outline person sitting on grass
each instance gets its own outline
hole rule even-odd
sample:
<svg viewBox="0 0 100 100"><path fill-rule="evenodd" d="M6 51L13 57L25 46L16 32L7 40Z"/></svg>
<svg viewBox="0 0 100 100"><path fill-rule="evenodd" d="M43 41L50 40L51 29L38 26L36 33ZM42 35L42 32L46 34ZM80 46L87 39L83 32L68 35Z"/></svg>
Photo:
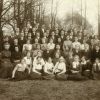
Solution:
<svg viewBox="0 0 100 100"><path fill-rule="evenodd" d="M92 69L92 65L90 61L85 59L87 58L84 56L81 58L81 64L80 62L81 70L81 75L86 77L88 79L92 79L93 77Z"/></svg>
<svg viewBox="0 0 100 100"><path fill-rule="evenodd" d="M26 63L25 60L26 59L22 59L20 63L18 64L17 64L12 73L12 79L14 79L18 81L27 79L28 77L29 72L30 72L29 68Z"/></svg>
<svg viewBox="0 0 100 100"><path fill-rule="evenodd" d="M35 58L33 62L33 66L32 70L30 74L30 79L42 79L43 69L43 67L45 63L42 57L39 56Z"/></svg>
<svg viewBox="0 0 100 100"><path fill-rule="evenodd" d="M44 71L43 75L44 79L53 79L54 77L53 68L54 70L54 65L52 61L52 59L53 58L49 57L45 64L43 69Z"/></svg>
<svg viewBox="0 0 100 100"><path fill-rule="evenodd" d="M100 79L100 59L98 58L96 58L95 63L94 61L93 67L94 79Z"/></svg>
<svg viewBox="0 0 100 100"><path fill-rule="evenodd" d="M57 80L66 80L67 78L66 73L65 75L66 71L66 67L65 60L62 56L58 59L60 60L56 63L53 71L54 71L55 77Z"/></svg>
<svg viewBox="0 0 100 100"><path fill-rule="evenodd" d="M23 58L25 61L30 70L31 70L32 66L32 61L31 52L27 52L26 56Z"/></svg>
<svg viewBox="0 0 100 100"><path fill-rule="evenodd" d="M45 38L42 38L41 50L44 51L46 51L47 47L47 44Z"/></svg>
<svg viewBox="0 0 100 100"><path fill-rule="evenodd" d="M70 67L70 73L68 77L68 80L77 80L78 81L83 80L83 78L81 74L81 69L79 60L79 56L77 55L74 56L74 62L73 60L71 67L70 65L71 69Z"/></svg>

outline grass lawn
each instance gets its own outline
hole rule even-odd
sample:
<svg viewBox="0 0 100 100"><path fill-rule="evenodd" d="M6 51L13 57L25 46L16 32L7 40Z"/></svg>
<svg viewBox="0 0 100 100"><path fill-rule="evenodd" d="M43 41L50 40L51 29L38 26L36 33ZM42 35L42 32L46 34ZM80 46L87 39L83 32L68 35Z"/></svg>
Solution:
<svg viewBox="0 0 100 100"><path fill-rule="evenodd" d="M59 81L53 80L47 81L45 80L41 81L37 80L33 81L30 80L28 81L12 82L4 80L0 80L0 100L100 100L100 81L95 81L97 80L93 81L92 80L88 81L79 82L67 81Z"/></svg>

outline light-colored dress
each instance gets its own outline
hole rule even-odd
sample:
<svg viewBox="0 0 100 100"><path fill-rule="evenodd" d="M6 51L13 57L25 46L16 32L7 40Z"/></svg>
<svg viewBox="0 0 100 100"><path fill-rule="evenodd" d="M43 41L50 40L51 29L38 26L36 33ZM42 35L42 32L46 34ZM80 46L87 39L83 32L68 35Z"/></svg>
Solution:
<svg viewBox="0 0 100 100"><path fill-rule="evenodd" d="M55 76L57 80L66 80L67 79L66 72L66 66L65 62L60 62L62 63L58 62L57 62L54 69Z"/></svg>

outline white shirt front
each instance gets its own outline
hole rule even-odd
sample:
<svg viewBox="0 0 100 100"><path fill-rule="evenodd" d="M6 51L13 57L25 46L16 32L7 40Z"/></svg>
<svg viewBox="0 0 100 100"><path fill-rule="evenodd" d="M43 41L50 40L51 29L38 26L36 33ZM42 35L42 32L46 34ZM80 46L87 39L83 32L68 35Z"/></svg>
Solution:
<svg viewBox="0 0 100 100"><path fill-rule="evenodd" d="M46 70L52 70L54 67L53 63L50 63L46 62L44 66L44 70L48 71Z"/></svg>
<svg viewBox="0 0 100 100"><path fill-rule="evenodd" d="M32 58L30 56L29 60L27 57L22 58L24 59L27 65L31 65L32 63Z"/></svg>
<svg viewBox="0 0 100 100"><path fill-rule="evenodd" d="M55 48L55 44L54 43L50 44L52 43L48 43L47 46L47 48L48 46L50 50L53 50Z"/></svg>
<svg viewBox="0 0 100 100"><path fill-rule="evenodd" d="M24 70L28 67L27 66L26 64L21 65L23 64L18 64L16 65L17 71L26 71Z"/></svg>
<svg viewBox="0 0 100 100"><path fill-rule="evenodd" d="M32 50L32 44L24 44L23 47L23 51L27 50L30 51Z"/></svg>
<svg viewBox="0 0 100 100"><path fill-rule="evenodd" d="M72 64L73 68L77 68L79 66L79 62L73 62Z"/></svg>
<svg viewBox="0 0 100 100"><path fill-rule="evenodd" d="M57 62L55 66L57 68L55 69L61 70L65 70L66 69L66 65L63 61L62 63Z"/></svg>
<svg viewBox="0 0 100 100"><path fill-rule="evenodd" d="M74 42L73 41L72 46L74 48L78 45L81 49L81 43L79 42Z"/></svg>

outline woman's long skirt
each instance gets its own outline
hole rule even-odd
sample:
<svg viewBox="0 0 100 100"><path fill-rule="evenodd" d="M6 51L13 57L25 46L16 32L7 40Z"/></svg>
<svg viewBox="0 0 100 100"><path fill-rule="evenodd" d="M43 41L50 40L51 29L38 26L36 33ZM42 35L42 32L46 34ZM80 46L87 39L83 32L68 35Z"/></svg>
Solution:
<svg viewBox="0 0 100 100"><path fill-rule="evenodd" d="M86 77L88 79L93 79L93 73L90 71L84 71L82 74L82 76Z"/></svg>
<svg viewBox="0 0 100 100"><path fill-rule="evenodd" d="M58 80L65 80L66 82L67 78L67 76L64 72L63 74L55 74L55 79Z"/></svg>
<svg viewBox="0 0 100 100"><path fill-rule="evenodd" d="M13 64L9 61L3 61L5 62L1 62L0 71L0 77L3 78L11 78L13 69Z"/></svg>
<svg viewBox="0 0 100 100"><path fill-rule="evenodd" d="M24 80L26 80L28 77L28 71L26 69L24 72L18 71L15 73L15 80L19 81Z"/></svg>
<svg viewBox="0 0 100 100"><path fill-rule="evenodd" d="M95 78L93 79L100 80L100 72L94 72L93 77Z"/></svg>
<svg viewBox="0 0 100 100"><path fill-rule="evenodd" d="M36 72L31 72L30 74L30 78L31 80L42 79L42 74L34 73Z"/></svg>
<svg viewBox="0 0 100 100"><path fill-rule="evenodd" d="M53 74L44 73L43 75L43 79L50 80L55 78L55 75Z"/></svg>
<svg viewBox="0 0 100 100"><path fill-rule="evenodd" d="M79 81L86 80L86 78L79 73L72 73L68 75L68 80Z"/></svg>

